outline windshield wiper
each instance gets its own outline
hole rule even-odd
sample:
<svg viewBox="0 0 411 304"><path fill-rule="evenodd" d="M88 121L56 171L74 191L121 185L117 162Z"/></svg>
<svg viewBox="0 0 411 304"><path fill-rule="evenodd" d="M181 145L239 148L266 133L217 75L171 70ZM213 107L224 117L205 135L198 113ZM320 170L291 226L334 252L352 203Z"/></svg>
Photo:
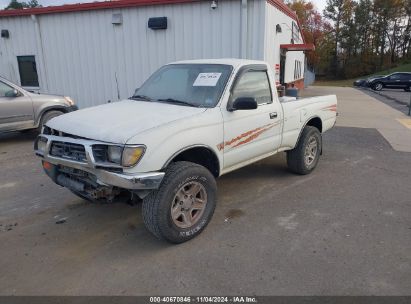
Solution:
<svg viewBox="0 0 411 304"><path fill-rule="evenodd" d="M171 98L167 98L169 99L160 99L157 101L163 102L177 104L184 105L192 107L200 107L197 105L195 105L188 102L175 99Z"/></svg>
<svg viewBox="0 0 411 304"><path fill-rule="evenodd" d="M128 99L137 100L150 101L154 100L153 99L145 95L135 95L131 97Z"/></svg>

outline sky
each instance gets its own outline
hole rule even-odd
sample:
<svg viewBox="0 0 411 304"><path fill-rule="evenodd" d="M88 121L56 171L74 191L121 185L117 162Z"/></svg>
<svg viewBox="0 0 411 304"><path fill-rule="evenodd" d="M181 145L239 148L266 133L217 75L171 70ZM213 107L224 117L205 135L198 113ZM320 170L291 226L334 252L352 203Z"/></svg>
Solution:
<svg viewBox="0 0 411 304"><path fill-rule="evenodd" d="M94 2L95 0L86 1L78 0L39 0L38 2L42 5L44 6L55 5L67 4L72 3ZM312 1L317 7L320 12L324 9L326 2L326 0L312 0ZM3 7L7 6L10 1L8 0L0 0L0 9L5 8Z"/></svg>
<svg viewBox="0 0 411 304"><path fill-rule="evenodd" d="M40 4L43 6L58 5L76 3L80 3L93 2L97 0L89 0L91 1L81 0L38 0L39 4ZM3 8L9 4L10 0L0 0L0 8ZM29 2L27 0L25 1ZM21 0L24 1L26 0Z"/></svg>

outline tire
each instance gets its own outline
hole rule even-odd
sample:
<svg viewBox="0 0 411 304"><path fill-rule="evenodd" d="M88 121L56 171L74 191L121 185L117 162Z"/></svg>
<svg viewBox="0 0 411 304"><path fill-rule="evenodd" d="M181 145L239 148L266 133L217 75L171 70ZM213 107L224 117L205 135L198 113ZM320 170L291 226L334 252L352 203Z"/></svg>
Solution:
<svg viewBox="0 0 411 304"><path fill-rule="evenodd" d="M383 84L380 82L376 82L378 83L373 84L372 89L373 87L373 90L377 91L381 91L383 88Z"/></svg>
<svg viewBox="0 0 411 304"><path fill-rule="evenodd" d="M287 160L288 168L293 172L297 174L302 175L310 174L316 167L318 163L320 157L322 145L322 139L320 131L316 128L311 126L306 126L303 130L300 138L297 145L294 149L287 152Z"/></svg>
<svg viewBox="0 0 411 304"><path fill-rule="evenodd" d="M48 111L42 115L39 125L37 129L38 132L41 133L43 127L45 123L46 123L53 118L61 115L64 114L63 112L55 110L50 110L52 111Z"/></svg>
<svg viewBox="0 0 411 304"><path fill-rule="evenodd" d="M168 167L164 178L159 189L153 191L143 200L142 211L143 219L146 226L149 231L158 238L176 244L185 242L197 236L205 229L212 217L216 206L217 196L217 188L214 176L205 168L199 165L189 162L175 162ZM196 200L198 209L193 205Z"/></svg>
<svg viewBox="0 0 411 304"><path fill-rule="evenodd" d="M408 86L408 87L404 89L404 91L409 92L411 92L411 86Z"/></svg>

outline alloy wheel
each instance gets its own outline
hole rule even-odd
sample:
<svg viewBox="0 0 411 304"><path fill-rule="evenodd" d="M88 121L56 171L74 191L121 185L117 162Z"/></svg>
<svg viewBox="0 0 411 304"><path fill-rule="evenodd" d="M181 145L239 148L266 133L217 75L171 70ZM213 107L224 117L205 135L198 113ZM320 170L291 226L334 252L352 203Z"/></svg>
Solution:
<svg viewBox="0 0 411 304"><path fill-rule="evenodd" d="M207 193L204 187L201 183L193 181L185 184L178 190L174 198L173 202L171 206L171 215L173 222L177 227L185 229L194 226L200 219L204 213L207 202Z"/></svg>
<svg viewBox="0 0 411 304"><path fill-rule="evenodd" d="M317 139L313 136L309 138L308 144L305 149L304 157L305 161L307 167L312 165L316 158L318 151L318 144Z"/></svg>

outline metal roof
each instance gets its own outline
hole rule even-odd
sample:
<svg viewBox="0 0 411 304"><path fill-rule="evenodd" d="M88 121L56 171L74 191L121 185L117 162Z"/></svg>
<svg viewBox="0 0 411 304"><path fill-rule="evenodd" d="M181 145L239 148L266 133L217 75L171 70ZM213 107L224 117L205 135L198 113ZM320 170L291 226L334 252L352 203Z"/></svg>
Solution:
<svg viewBox="0 0 411 304"><path fill-rule="evenodd" d="M0 17L7 17L20 16L33 15L50 14L71 12L86 11L104 9L109 9L151 5L172 4L199 2L203 0L113 0L109 1L87 3L71 4L57 6L51 6L35 8L4 10L0 10ZM269 3L277 8L284 13L297 21L298 21L297 15L281 0L265 0Z"/></svg>

